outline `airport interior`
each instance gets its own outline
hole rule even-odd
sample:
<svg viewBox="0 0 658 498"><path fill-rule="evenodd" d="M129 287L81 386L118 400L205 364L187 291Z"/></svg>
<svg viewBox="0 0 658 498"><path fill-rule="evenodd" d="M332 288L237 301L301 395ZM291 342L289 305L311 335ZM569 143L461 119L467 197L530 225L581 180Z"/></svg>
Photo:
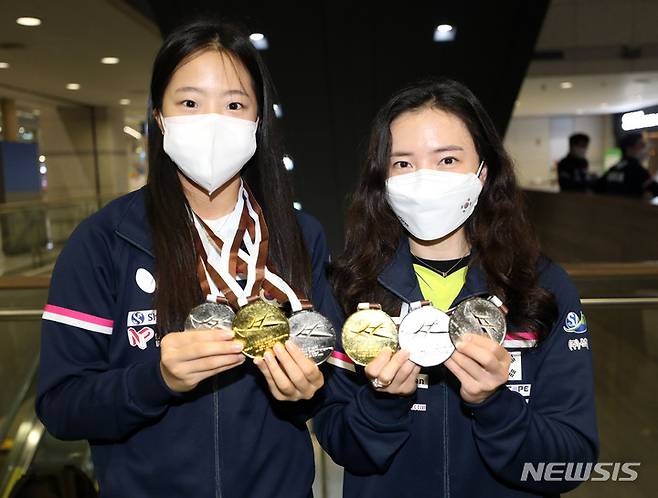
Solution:
<svg viewBox="0 0 658 498"><path fill-rule="evenodd" d="M36 475L56 474L72 468L97 488L89 444L85 441L61 441L50 435L35 412L42 314L57 257L78 224L114 199L144 186L147 180L149 82L153 60L165 36L186 19L211 16L243 23L277 86L276 119L285 137L282 164L294 185L294 207L315 216L323 226L332 255L342 252L345 212L364 157L369 128L378 108L401 86L424 77L443 76L459 80L474 92L492 118L512 159L543 253L564 267L578 289L590 329L601 462L639 462L633 482L588 480L567 494L576 498L650 498L658 493L658 398L653 380L658 379L658 13L658 0L482 0L389 2L330 0L308 2L245 0L0 0L0 421L0 498L27 496L89 496L70 484L68 494L16 494L17 484ZM640 162L648 179L637 192L611 192L599 188L606 172L625 160L624 139L631 133L641 142ZM317 498L342 497L343 470L314 442L316 473L313 491ZM570 137L586 135L586 147L575 155L587 166L579 187L570 186L562 174L562 160L574 156ZM428 489L427 497L445 495Z"/></svg>

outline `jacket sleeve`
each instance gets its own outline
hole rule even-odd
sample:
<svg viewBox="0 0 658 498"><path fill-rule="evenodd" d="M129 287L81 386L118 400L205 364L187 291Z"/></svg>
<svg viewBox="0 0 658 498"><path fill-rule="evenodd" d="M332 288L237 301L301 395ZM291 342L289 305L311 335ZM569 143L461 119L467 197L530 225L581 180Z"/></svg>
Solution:
<svg viewBox="0 0 658 498"><path fill-rule="evenodd" d="M375 391L365 377L362 368L354 365L344 353L339 343L331 359L332 371L327 375L325 404L314 420L314 430L321 445L334 461L352 474L365 475L386 472L397 453L410 436L409 429L411 422L410 410L415 400L415 395L408 397L395 396Z"/></svg>
<svg viewBox="0 0 658 498"><path fill-rule="evenodd" d="M117 279L120 272L112 263L109 239L113 232L94 226L92 217L80 225L72 235L58 259L53 273L48 300L42 319L41 350L36 410L39 417L51 434L58 438L67 440L82 439L113 441L121 439L145 424L163 415L171 401L178 396L166 386L160 372L159 359L131 365L125 368L112 368L110 362L110 344L114 335L123 329L114 322L117 318Z"/></svg>
<svg viewBox="0 0 658 498"><path fill-rule="evenodd" d="M343 352L340 339L344 315L334 296L326 275L326 267L330 258L324 233L318 222L305 214L301 223L307 227L305 231L307 246L311 255L313 288L313 302L315 309L331 320L337 335L336 349L330 358L321 367L325 376L325 385L307 406L307 414L314 415L313 428L320 443L334 461L353 473L368 473L385 472L397 451L409 437L407 425L411 421L409 411L415 399L390 396L375 392L366 380L360 367L356 367Z"/></svg>
<svg viewBox="0 0 658 498"><path fill-rule="evenodd" d="M555 294L559 310L559 319L545 342L526 354L537 355L537 371L528 402L519 394L504 387L480 405L466 404L472 411L474 436L481 455L488 466L503 480L530 491L549 494L566 492L576 487L580 482L535 480L526 473L526 480L522 480L524 464L529 463L538 468L539 463L560 462L577 464L597 461L599 447L593 387L591 340L576 289L565 272L554 265L551 278L555 283L550 290Z"/></svg>

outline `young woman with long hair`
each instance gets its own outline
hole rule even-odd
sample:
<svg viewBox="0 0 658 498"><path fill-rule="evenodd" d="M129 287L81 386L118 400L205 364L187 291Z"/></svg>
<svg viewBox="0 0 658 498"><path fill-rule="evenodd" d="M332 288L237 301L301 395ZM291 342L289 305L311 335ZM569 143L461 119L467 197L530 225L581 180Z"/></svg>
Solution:
<svg viewBox="0 0 658 498"><path fill-rule="evenodd" d="M313 453L306 422L321 399L316 393L323 385L323 373L294 345L286 342L245 360L247 343L237 339L238 329L218 327L220 316L212 316L212 328L186 326L209 318L188 314L207 299L218 300L221 312L233 313L226 303L233 296L244 308L277 297L275 286L288 298L292 289L311 300L316 309L339 324L340 315L323 272L328 254L322 229L314 219L293 210L291 186L282 163L273 110L274 88L266 67L246 34L230 25L201 21L180 27L167 37L155 60L150 88L148 185L118 199L81 224L72 235L56 265L43 321L40 377L37 411L49 431L61 439L89 439L102 497L309 497L314 476Z"/></svg>
<svg viewBox="0 0 658 498"><path fill-rule="evenodd" d="M549 480L528 472L527 463L536 467L551 462L592 462L597 458L598 444L593 394L590 338L578 295L565 271L542 255L527 216L512 164L487 113L472 92L459 83L448 80L428 80L398 91L379 111L373 123L367 158L348 212L345 251L333 264L332 275L335 292L347 316L356 311L358 302L375 303L398 321L429 302L444 313L476 296L493 299L506 312L506 333L501 344L482 334L467 333L452 346L442 364L423 367L413 362L413 351L384 349L362 369L344 353L346 343L334 353L335 372L327 381L331 399L314 421L320 442L336 462L345 467L344 491L346 497L518 497L555 495L578 485L565 478Z"/></svg>

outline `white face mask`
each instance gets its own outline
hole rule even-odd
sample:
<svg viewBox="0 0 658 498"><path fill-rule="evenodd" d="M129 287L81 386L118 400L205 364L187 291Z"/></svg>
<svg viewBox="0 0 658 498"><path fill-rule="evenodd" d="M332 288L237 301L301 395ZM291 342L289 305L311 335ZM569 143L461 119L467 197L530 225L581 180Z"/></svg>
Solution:
<svg viewBox="0 0 658 498"><path fill-rule="evenodd" d="M482 186L479 177L484 162L481 162L477 173L460 173L423 169L415 172L389 177L386 181L387 196L389 204L405 228L415 237L421 240L433 240L444 237L462 225L473 214Z"/></svg>
<svg viewBox="0 0 658 498"><path fill-rule="evenodd" d="M257 122L216 114L202 114L196 115L167 117L163 119L164 137L163 144L164 150L185 176L211 194L239 172L254 154L256 150L256 138Z"/></svg>

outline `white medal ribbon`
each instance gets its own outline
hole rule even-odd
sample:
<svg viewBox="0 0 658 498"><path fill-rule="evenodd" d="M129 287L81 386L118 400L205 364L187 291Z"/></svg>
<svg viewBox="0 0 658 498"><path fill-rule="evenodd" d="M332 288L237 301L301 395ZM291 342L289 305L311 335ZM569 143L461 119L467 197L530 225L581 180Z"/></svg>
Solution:
<svg viewBox="0 0 658 498"><path fill-rule="evenodd" d="M246 305L255 285L256 271L262 233L259 217L250 202L248 194L241 182L238 200L234 209L226 223L228 228L222 239L225 250L219 251L209 235L199 221L197 215L193 216L196 229L199 233L208 257L208 264L213 266L237 298L238 303L241 307ZM247 229L243 238L246 251L241 248L238 251L238 257L247 263L247 279L244 289L231 274L229 270L231 248L238 231L243 209L246 202L249 215L254 222L255 230L253 242ZM280 277L264 266L264 278L285 294L291 305L293 313L302 310L302 304L292 288ZM222 293L215 284L206 270L206 274L212 291L207 297L208 301L215 302L217 297L223 297Z"/></svg>
<svg viewBox="0 0 658 498"><path fill-rule="evenodd" d="M294 313L303 310L302 305L294 290L279 276L272 272L265 266L264 271L265 275L265 279L278 289L284 293L290 302L292 312ZM255 240L253 243L254 248L258 249L262 235L258 215L251 204L247 195L245 199L249 214L253 220L255 225ZM238 256L242 259L246 261L244 257L241 253L243 251L239 251ZM255 269L257 254L254 260L254 279L255 277ZM245 234L246 239L250 239L248 231L246 231Z"/></svg>

